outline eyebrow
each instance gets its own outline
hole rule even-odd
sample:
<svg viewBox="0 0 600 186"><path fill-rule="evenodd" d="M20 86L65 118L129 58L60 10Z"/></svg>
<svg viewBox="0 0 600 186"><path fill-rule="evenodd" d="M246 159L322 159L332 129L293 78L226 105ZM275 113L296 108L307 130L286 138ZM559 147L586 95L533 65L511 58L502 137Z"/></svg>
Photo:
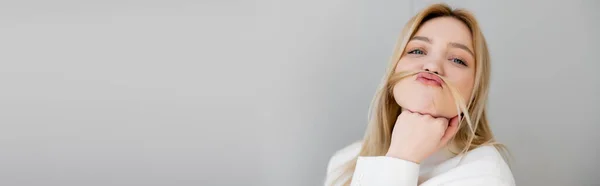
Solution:
<svg viewBox="0 0 600 186"><path fill-rule="evenodd" d="M466 45L458 43L452 42L451 42L447 45L449 45L456 48L462 49L468 52L473 56L475 56L474 54ZM426 37L422 36L415 36L410 39L411 40L418 40L426 42L431 44L432 43L430 39Z"/></svg>
<svg viewBox="0 0 600 186"><path fill-rule="evenodd" d="M426 37L420 36L415 36L410 39L411 40L419 40L429 43L431 43L430 39Z"/></svg>
<svg viewBox="0 0 600 186"><path fill-rule="evenodd" d="M448 44L453 47L462 49L468 52L473 56L475 56L473 52L466 46L462 44L458 43L457 43L452 42Z"/></svg>

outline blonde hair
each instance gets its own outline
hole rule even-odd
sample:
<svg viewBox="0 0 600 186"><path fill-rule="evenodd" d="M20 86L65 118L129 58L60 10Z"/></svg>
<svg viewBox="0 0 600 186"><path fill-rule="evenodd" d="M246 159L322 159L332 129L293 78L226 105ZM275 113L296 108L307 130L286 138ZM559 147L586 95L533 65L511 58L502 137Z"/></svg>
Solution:
<svg viewBox="0 0 600 186"><path fill-rule="evenodd" d="M429 20L439 17L451 17L460 20L468 27L472 35L475 57L475 80L470 99L466 103L455 88L441 76L455 100L457 109L465 115L459 123L459 130L450 142L461 151L453 153L458 155L465 153L475 148L486 145L491 145L497 148L504 158L508 158L508 152L503 145L496 143L487 119L486 108L490 77L490 57L485 39L473 14L468 11L461 9L454 10L445 4L434 4L427 7L410 19L403 29L395 47L390 63L378 89L371 103L369 114L369 122L359 154L340 168L342 172L334 182L339 182L345 185L350 184L358 156L384 156L390 145L393 126L401 111L401 107L396 103L391 90L398 80L418 72L402 72L394 73L395 68L401 57L409 40L417 31L422 24Z"/></svg>

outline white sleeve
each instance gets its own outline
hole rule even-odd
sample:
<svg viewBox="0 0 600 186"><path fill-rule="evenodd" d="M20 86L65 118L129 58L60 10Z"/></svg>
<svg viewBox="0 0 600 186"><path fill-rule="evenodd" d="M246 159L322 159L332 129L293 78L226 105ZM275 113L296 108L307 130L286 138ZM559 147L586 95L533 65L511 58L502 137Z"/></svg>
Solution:
<svg viewBox="0 0 600 186"><path fill-rule="evenodd" d="M434 183L432 182L428 183L426 182L419 186L436 186L440 185L449 186L515 186L515 184L506 180L501 179L497 176L493 176L489 175L490 176L478 176L465 178L461 178L459 179L446 181L439 183Z"/></svg>
<svg viewBox="0 0 600 186"><path fill-rule="evenodd" d="M373 156L371 157L358 157L356 167L352 179L351 186L416 186L418 185L419 171L419 164L401 159L383 156ZM514 186L514 183L507 179L502 179L496 175L466 175L463 173L456 172L443 176L445 178L429 180L418 186L436 186L442 185L447 186Z"/></svg>
<svg viewBox="0 0 600 186"><path fill-rule="evenodd" d="M358 158L355 170L353 176L351 186L416 186L418 181L419 171L419 165L413 162L395 158L383 156L365 157L358 157Z"/></svg>

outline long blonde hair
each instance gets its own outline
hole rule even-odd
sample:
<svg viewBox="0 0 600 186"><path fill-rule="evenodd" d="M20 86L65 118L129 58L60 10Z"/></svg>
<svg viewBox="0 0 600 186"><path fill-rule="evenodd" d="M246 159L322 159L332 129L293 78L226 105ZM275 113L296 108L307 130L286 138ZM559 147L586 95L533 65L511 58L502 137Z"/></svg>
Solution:
<svg viewBox="0 0 600 186"><path fill-rule="evenodd" d="M451 141L452 146L462 150L453 153L459 155L484 145L491 145L497 148L506 159L508 151L503 145L496 143L487 119L486 108L490 77L490 57L485 39L473 14L463 9L453 9L445 4L434 4L427 7L410 19L403 29L394 49L390 63L373 99L369 111L369 122L359 154L341 167L342 174L334 182L342 182L347 186L351 181L351 176L355 169L358 156L384 156L390 145L392 132L395 122L401 111L400 106L396 103L391 90L400 79L411 75L417 72L404 72L394 73L395 68L401 57L410 38L414 36L420 26L427 21L439 17L451 17L460 20L469 28L472 35L476 64L474 88L467 103L459 96L457 90L441 77L449 88L456 101L457 109L465 115L459 124L459 130Z"/></svg>

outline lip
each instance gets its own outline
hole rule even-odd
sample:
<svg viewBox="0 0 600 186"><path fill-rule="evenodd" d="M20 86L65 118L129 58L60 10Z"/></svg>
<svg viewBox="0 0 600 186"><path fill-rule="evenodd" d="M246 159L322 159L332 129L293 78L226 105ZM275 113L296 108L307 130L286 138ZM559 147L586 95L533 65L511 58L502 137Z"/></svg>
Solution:
<svg viewBox="0 0 600 186"><path fill-rule="evenodd" d="M442 80L436 75L426 72L421 72L417 74L417 76L416 80L426 85L442 87Z"/></svg>

